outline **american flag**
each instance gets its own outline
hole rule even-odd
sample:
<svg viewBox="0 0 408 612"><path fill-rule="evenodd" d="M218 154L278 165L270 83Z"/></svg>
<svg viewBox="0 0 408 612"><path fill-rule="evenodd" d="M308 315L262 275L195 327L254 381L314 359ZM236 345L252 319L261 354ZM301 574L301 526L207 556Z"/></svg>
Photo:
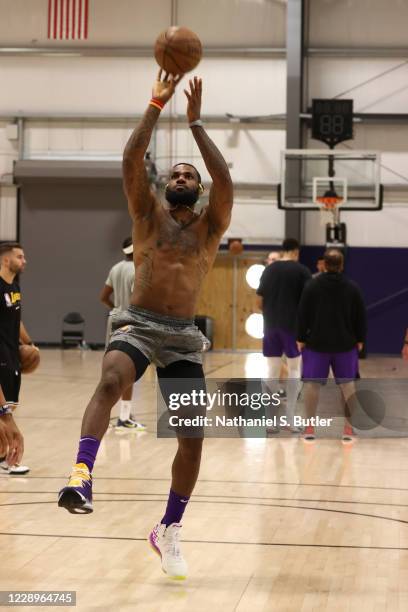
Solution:
<svg viewBox="0 0 408 612"><path fill-rule="evenodd" d="M89 0L48 0L48 39L63 40L72 39L88 39L88 33Z"/></svg>

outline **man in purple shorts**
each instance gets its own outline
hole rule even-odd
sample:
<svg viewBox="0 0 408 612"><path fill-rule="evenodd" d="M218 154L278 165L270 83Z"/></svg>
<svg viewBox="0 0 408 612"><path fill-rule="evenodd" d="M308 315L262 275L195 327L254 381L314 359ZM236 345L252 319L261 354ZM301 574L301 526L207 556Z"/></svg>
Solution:
<svg viewBox="0 0 408 612"><path fill-rule="evenodd" d="M270 379L278 379L282 362L282 356L286 355L287 361L288 375L286 412L292 431L298 431L293 425L293 418L299 389L300 373L300 354L296 344L296 337L295 333L297 310L304 286L311 278L311 273L307 268L298 262L300 246L297 240L290 238L283 240L282 249L282 257L271 265L267 266L262 274L257 292L259 297L258 304L263 313L264 325L263 354L270 359Z"/></svg>
<svg viewBox="0 0 408 612"><path fill-rule="evenodd" d="M335 249L328 249L324 255L324 259L326 271L313 279L304 290L298 309L297 332L298 348L302 351L303 365L302 377L305 382L305 399L307 418L315 417L321 384L326 382L331 368L337 384L339 384L345 403L354 390L354 381L358 376L358 351L362 349L366 333L366 312L362 296L358 286L343 275L344 259L342 252ZM346 422L342 440L349 441L353 439L353 428ZM314 427L310 424L305 431L305 439L313 440L315 436Z"/></svg>

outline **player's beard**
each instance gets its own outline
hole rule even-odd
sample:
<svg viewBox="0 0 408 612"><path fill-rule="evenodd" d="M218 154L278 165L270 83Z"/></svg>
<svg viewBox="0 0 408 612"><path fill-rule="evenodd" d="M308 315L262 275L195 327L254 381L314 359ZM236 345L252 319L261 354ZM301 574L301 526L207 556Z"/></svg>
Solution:
<svg viewBox="0 0 408 612"><path fill-rule="evenodd" d="M194 207L197 201L199 196L199 192L198 188L194 190L186 189L182 191L177 191L168 187L167 187L165 192L165 196L167 201L170 205L172 209L183 206L190 208Z"/></svg>

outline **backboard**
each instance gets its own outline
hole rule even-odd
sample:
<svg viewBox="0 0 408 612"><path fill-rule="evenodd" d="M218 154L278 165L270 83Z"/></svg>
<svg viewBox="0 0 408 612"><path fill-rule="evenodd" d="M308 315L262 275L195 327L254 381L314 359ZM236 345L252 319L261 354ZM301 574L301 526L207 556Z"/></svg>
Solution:
<svg viewBox="0 0 408 612"><path fill-rule="evenodd" d="M288 210L320 210L322 206L321 202L327 196L334 196L342 210L361 210L372 211L381 209L383 201L383 188L380 182L380 153L371 151L316 149L289 149L281 152L281 182L278 187L278 208Z"/></svg>

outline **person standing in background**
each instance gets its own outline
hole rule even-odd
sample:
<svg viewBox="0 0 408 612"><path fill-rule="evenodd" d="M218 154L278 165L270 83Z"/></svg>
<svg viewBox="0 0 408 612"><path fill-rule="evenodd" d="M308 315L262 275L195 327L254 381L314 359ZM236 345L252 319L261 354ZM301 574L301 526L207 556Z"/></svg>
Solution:
<svg viewBox="0 0 408 612"><path fill-rule="evenodd" d="M281 252L279 251L271 251L268 255L265 262L267 266L281 259Z"/></svg>
<svg viewBox="0 0 408 612"><path fill-rule="evenodd" d="M343 254L337 249L327 249L324 258L326 272L313 279L305 288L298 308L297 331L298 348L302 351L304 391L307 418L315 417L319 397L321 384L325 384L331 367L336 382L340 387L344 401L345 417L351 417L346 401L354 394L354 382L358 377L358 352L362 350L366 334L366 311L360 288L343 275L344 261ZM351 425L346 421L344 426L343 441L348 442L353 440L354 433ZM307 425L304 436L305 440L315 440L315 431L313 425Z"/></svg>
<svg viewBox="0 0 408 612"><path fill-rule="evenodd" d="M4 433L4 421L3 422L3 434L11 433L7 449L0 452L0 471L12 475L21 475L29 472L29 467L17 464L22 455L22 438L12 418L11 414L18 406L21 381L21 369L19 353L19 347L20 341L26 344L34 345L21 320L21 292L16 277L25 270L26 260L22 246L18 242L0 244L0 414L6 422L7 429Z"/></svg>
<svg viewBox="0 0 408 612"><path fill-rule="evenodd" d="M106 346L108 346L111 333L112 319L113 314L125 311L128 308L134 285L135 270L133 262L133 250L132 237L127 237L122 244L122 248L125 258L113 266L110 271L100 296L101 302L110 309L107 326L106 342ZM131 413L133 390L133 384L125 390L120 401L120 408L119 417L117 421L116 427L122 429L130 429L138 431L143 431L146 429L145 425L137 422L135 418Z"/></svg>
<svg viewBox="0 0 408 612"><path fill-rule="evenodd" d="M281 258L265 268L257 291L258 297L258 307L263 312L264 324L263 354L269 358L271 378L278 381L282 362L282 356L286 354L288 371L287 396L286 410L291 430L295 433L300 431L293 426L293 418L298 395L300 388L300 374L301 358L297 347L295 334L297 310L304 286L311 277L310 271L304 266L298 262L300 247L299 243L296 239L288 238L283 241L282 247L283 251Z"/></svg>
<svg viewBox="0 0 408 612"><path fill-rule="evenodd" d="M315 278L326 271L325 267L324 258L325 257L319 257L316 262L316 271L313 275L313 278Z"/></svg>

